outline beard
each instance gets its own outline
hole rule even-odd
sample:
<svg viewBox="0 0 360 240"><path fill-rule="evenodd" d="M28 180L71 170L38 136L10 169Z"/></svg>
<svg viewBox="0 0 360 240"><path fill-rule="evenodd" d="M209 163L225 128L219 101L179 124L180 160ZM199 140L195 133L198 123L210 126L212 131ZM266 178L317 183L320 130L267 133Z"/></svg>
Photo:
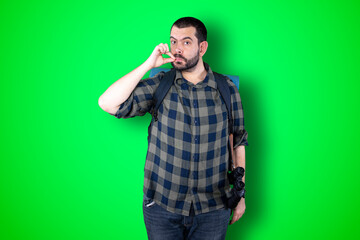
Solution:
<svg viewBox="0 0 360 240"><path fill-rule="evenodd" d="M199 50L197 54L195 57L194 57L190 59L187 59L182 56L178 54L174 54L174 57L182 58L184 60L185 64L184 66L179 65L177 66L173 63L175 62L171 62L171 64L173 67L174 68L181 71L188 70L194 67L198 64L199 58Z"/></svg>

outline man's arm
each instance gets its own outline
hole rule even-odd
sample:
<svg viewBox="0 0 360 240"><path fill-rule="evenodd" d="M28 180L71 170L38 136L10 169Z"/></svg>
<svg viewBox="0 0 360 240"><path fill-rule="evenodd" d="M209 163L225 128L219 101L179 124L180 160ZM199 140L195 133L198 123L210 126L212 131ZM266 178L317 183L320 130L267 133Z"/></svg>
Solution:
<svg viewBox="0 0 360 240"><path fill-rule="evenodd" d="M127 100L139 82L146 73L151 69L155 67L158 67L166 63L175 61L175 57L169 52L169 48L167 44L161 44L156 46L149 58L141 65L135 69L112 84L100 97L98 101L99 106L105 111L109 113L114 115L117 111L121 104ZM172 58L163 58L161 54L167 54Z"/></svg>
<svg viewBox="0 0 360 240"><path fill-rule="evenodd" d="M234 150L235 159L234 163L234 167L243 167L245 170L245 146L243 145L238 145ZM245 198L241 198L240 202L238 204L234 210L234 214L230 223L230 225L234 223L241 218L245 211L246 206L245 205ZM245 171L244 174L242 181L245 183Z"/></svg>
<svg viewBox="0 0 360 240"><path fill-rule="evenodd" d="M234 163L234 167L243 167L245 171L245 146L243 145L238 145L234 150L235 159ZM245 183L245 172L242 181Z"/></svg>

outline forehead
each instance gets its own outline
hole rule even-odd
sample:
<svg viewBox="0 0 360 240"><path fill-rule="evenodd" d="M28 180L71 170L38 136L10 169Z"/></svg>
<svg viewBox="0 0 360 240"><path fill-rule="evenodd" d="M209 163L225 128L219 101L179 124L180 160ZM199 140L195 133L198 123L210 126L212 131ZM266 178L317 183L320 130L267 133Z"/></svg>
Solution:
<svg viewBox="0 0 360 240"><path fill-rule="evenodd" d="M196 31L196 29L195 27L191 27L179 28L175 26L173 26L171 30L170 37L173 37L177 39L181 39L185 37L190 37L194 40L196 39L195 35Z"/></svg>

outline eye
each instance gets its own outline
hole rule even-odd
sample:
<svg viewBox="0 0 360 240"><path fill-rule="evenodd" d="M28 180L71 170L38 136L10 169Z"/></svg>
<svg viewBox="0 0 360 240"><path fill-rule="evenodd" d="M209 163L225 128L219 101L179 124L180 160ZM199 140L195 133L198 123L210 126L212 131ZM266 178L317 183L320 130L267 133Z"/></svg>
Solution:
<svg viewBox="0 0 360 240"><path fill-rule="evenodd" d="M172 39L171 44L175 44L175 41L173 40Z"/></svg>
<svg viewBox="0 0 360 240"><path fill-rule="evenodd" d="M188 45L191 43L188 41L186 41L185 44Z"/></svg>

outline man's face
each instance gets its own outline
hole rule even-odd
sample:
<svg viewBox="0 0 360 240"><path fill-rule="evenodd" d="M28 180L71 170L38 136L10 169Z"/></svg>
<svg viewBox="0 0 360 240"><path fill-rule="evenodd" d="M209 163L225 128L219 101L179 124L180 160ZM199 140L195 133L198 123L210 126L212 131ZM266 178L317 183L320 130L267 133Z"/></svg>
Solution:
<svg viewBox="0 0 360 240"><path fill-rule="evenodd" d="M199 51L198 40L195 35L196 31L195 27L178 28L174 25L171 31L170 42L171 53L173 54L176 59L175 61L171 63L174 68L180 70L187 70L192 68L196 66L199 60Z"/></svg>

